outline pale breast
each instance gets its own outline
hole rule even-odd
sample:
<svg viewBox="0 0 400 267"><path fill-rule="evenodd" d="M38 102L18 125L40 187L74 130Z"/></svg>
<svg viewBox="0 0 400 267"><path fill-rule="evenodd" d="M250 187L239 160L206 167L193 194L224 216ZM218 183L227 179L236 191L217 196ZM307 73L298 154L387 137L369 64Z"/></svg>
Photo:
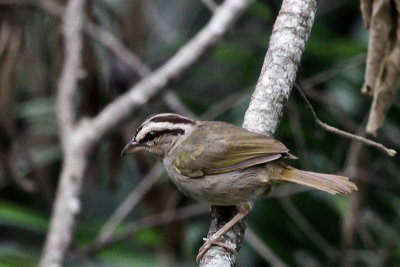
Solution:
<svg viewBox="0 0 400 267"><path fill-rule="evenodd" d="M214 205L219 205L223 206L232 205L236 205L243 202L253 200L261 196L270 190L270 183L268 180L268 174L265 166L257 166L248 168L242 171L237 171L214 175L209 175L197 178L192 178L184 176L177 172L169 162L164 161L164 165L171 179L178 188L180 190L186 195L198 201Z"/></svg>

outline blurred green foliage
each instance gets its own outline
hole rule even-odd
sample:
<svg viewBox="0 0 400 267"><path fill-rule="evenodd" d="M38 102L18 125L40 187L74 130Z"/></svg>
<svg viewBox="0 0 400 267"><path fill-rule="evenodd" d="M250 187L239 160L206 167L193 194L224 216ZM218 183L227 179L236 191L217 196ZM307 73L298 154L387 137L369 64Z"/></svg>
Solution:
<svg viewBox="0 0 400 267"><path fill-rule="evenodd" d="M0 166L0 266L34 266L38 261L48 225L52 202L60 171L62 156L59 145L55 111L56 89L62 54L58 21L37 8L21 6L4 6L1 10L0 20L12 22L12 31L21 31L20 47L7 88L8 109L2 113L2 123L12 126L13 133L1 152L4 156ZM362 171L355 179L361 190L349 197L334 196L312 191L297 194L287 198L313 229L338 255L334 257L306 232L280 198L258 200L249 218L249 225L275 255L290 266L342 266L346 249L351 257L345 259L357 266L400 266L400 260L400 177L399 158L390 158L373 148L362 148ZM93 162L83 190L83 204L71 254L68 258L67 266L80 266L84 264L99 266L195 266L194 258L208 228L208 214L153 228L140 228L132 238L107 247L90 257L74 257L75 253L91 244L112 213L148 172L155 160L140 156L120 159L118 155L125 141L131 137L138 123L148 115L171 110L159 95L140 110L124 129L118 129L104 141L92 157ZM235 28L186 75L169 86L193 113L200 115L221 101L235 94L239 95L216 119L241 124L262 65L274 19L279 11L280 1L255 1L237 22ZM88 11L89 17L114 34L155 69L188 40L206 23L210 16L209 10L199 1L172 0L168 1L151 0L133 1L121 0L117 1L92 1ZM362 25L357 1L320 1L319 8L298 75L300 81L339 66L351 65L356 57L367 52L368 33ZM292 162L299 167L316 171L338 173L346 171L354 144L343 138L324 131L316 126L310 113L296 91L293 92L276 137L285 143L300 160ZM355 64L351 67L341 67L331 76L327 76L307 91L320 119L334 126L353 132L359 132L365 123L371 99L360 94L365 64ZM121 61L86 37L84 51L85 74L78 100L80 116L92 116L139 79ZM169 209L182 207L194 202L180 194L164 175L117 229L120 234L129 227L129 222ZM400 103L397 97L377 140L400 151ZM240 253L238 266L266 266L265 260L246 242ZM344 245L345 234L344 221L351 211L355 217L354 236L350 248ZM25 190L17 181L19 176L35 183L35 190Z"/></svg>

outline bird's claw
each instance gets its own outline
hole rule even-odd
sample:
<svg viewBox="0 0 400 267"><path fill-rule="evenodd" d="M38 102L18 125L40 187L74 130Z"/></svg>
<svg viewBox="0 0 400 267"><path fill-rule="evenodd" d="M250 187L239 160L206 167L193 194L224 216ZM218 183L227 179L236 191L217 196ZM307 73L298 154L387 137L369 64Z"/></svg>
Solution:
<svg viewBox="0 0 400 267"><path fill-rule="evenodd" d="M237 255L237 251L233 248L226 244L220 241L218 241L218 238L212 237L210 238L204 238L202 239L206 242L200 247L199 252L199 253L196 258L196 262L199 263L201 259L208 250L212 245L216 245L224 248L228 250L233 252L236 256Z"/></svg>

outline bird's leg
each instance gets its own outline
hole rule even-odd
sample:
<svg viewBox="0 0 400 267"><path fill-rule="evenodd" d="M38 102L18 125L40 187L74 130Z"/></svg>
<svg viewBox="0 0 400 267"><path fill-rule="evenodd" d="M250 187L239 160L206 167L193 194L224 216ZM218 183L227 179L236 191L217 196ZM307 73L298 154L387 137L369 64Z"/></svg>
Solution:
<svg viewBox="0 0 400 267"><path fill-rule="evenodd" d="M204 238L205 242L199 250L199 253L196 258L196 261L199 262L203 256L208 250L212 245L217 245L225 248L234 252L235 253L237 253L235 249L217 240L224 234L238 222L246 216L250 211L252 206L250 202L243 203L238 206L239 213L238 213L228 222L220 229L209 238Z"/></svg>

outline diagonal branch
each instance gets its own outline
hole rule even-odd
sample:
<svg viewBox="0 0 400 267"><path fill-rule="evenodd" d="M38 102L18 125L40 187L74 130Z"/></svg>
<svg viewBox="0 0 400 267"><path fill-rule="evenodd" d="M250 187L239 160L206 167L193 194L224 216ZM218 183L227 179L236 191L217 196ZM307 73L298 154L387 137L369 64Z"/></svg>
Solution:
<svg viewBox="0 0 400 267"><path fill-rule="evenodd" d="M99 235L94 242L96 247L96 243L102 243L111 237L117 227L121 222L129 213L139 202L142 198L151 188L159 179L164 170L164 169L161 163L159 163L154 166L146 176L132 192L128 196L122 203L102 228Z"/></svg>
<svg viewBox="0 0 400 267"><path fill-rule="evenodd" d="M220 40L225 33L232 25L237 17L242 13L251 0L228 0L217 8L208 24L170 59L161 67L152 73L149 67L145 64L131 51L125 46L113 35L109 32L101 28L89 20L85 20L83 26L83 30L90 36L106 48L111 51L121 60L138 73L143 79L131 88L128 92L121 96L110 104L97 116L93 122L96 130L95 138L100 139L106 134L114 128L115 124L120 124L125 120L127 120L137 107L145 103L171 80L178 77L193 64L214 44ZM52 0L0 0L0 4L27 5L36 5L49 14L57 17L61 17L63 13L63 6ZM117 114L117 118L112 116Z"/></svg>
<svg viewBox="0 0 400 267"><path fill-rule="evenodd" d="M91 255L113 244L126 240L131 239L138 230L142 228L149 228L169 223L180 220L182 220L203 214L207 213L210 208L203 204L194 204L185 207L174 210L167 210L157 214L147 216L140 219L132 222L127 225L127 229L123 232L119 234L115 234L111 236L106 239L94 243L85 249L79 251L79 254L84 255Z"/></svg>
<svg viewBox="0 0 400 267"><path fill-rule="evenodd" d="M266 246L253 230L249 227L247 230L245 237L244 237L246 242L261 256L266 262L272 266L279 267L286 267L287 265L277 256L276 256L270 248Z"/></svg>
<svg viewBox="0 0 400 267"><path fill-rule="evenodd" d="M96 131L103 135L109 132L122 122L128 120L136 109L145 103L170 81L178 77L191 66L204 54L207 49L221 39L224 34L233 23L238 16L242 13L249 3L249 0L226 0L214 13L209 23L191 40L160 68L144 78L140 81L126 93L118 98L103 109L101 113L93 119L93 125Z"/></svg>

